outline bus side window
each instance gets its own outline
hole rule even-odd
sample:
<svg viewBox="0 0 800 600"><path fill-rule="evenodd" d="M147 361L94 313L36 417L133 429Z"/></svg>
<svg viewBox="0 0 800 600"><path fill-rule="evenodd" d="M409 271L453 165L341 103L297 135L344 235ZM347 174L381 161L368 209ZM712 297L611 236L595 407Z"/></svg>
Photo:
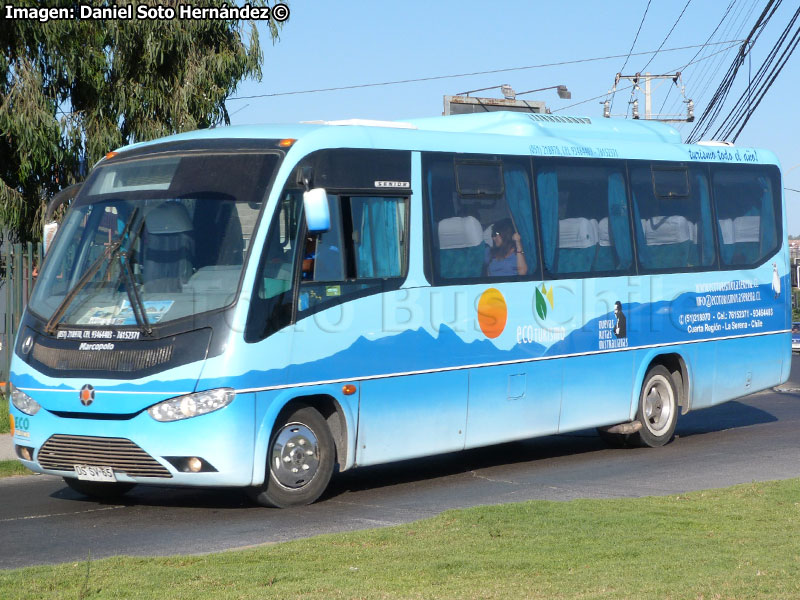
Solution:
<svg viewBox="0 0 800 600"><path fill-rule="evenodd" d="M627 271L632 267L633 258L623 166L616 163L581 162L539 159L536 163L536 178L545 270L552 275L578 275L592 273L615 273Z"/></svg>
<svg viewBox="0 0 800 600"><path fill-rule="evenodd" d="M706 175L700 168L677 165L666 167L656 164L631 168L631 184L634 202L634 223L638 245L640 266L645 270L680 269L711 266L715 259L710 212L710 200Z"/></svg>
<svg viewBox="0 0 800 600"><path fill-rule="evenodd" d="M298 303L300 313L309 309L338 304L346 298L381 291L386 280L400 280L407 272L407 199L394 197L328 196L332 228L323 234L306 236Z"/></svg>
<svg viewBox="0 0 800 600"><path fill-rule="evenodd" d="M460 155L427 153L423 163L423 178L432 228L433 261L437 283L449 283L461 280L528 278L536 278L539 271L531 192L529 160L518 157L483 155ZM520 252L516 251L518 234ZM495 239L500 230L506 232Z"/></svg>
<svg viewBox="0 0 800 600"><path fill-rule="evenodd" d="M302 192L298 190L290 190L284 195L271 223L257 274L245 331L245 340L249 342L258 341L289 324L292 317L292 286L294 265L299 240L300 210L302 206Z"/></svg>
<svg viewBox="0 0 800 600"><path fill-rule="evenodd" d="M748 167L737 164L735 168L719 166L713 166L712 176L721 262L723 266L752 266L760 262L778 249L780 226L775 216L780 214L780 197L775 192L778 187L774 176L763 167Z"/></svg>
<svg viewBox="0 0 800 600"><path fill-rule="evenodd" d="M331 224L331 228L327 231L316 235L306 235L303 252L301 281L340 281L345 279L344 248L340 210L340 201L338 196L329 195L328 200Z"/></svg>

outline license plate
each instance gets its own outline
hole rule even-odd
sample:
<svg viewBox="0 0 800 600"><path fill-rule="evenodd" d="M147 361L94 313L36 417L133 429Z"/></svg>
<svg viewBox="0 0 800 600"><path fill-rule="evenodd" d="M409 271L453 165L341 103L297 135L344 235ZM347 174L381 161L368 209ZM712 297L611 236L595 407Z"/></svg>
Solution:
<svg viewBox="0 0 800 600"><path fill-rule="evenodd" d="M78 479L90 481L115 482L116 478L111 467L103 466L96 466L77 464L73 466Z"/></svg>

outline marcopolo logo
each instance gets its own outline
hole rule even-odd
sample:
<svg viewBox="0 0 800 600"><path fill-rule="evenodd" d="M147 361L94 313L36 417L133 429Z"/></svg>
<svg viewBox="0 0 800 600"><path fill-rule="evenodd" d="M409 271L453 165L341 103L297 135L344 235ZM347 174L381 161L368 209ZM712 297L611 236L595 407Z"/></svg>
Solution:
<svg viewBox="0 0 800 600"><path fill-rule="evenodd" d="M79 394L80 400L82 405L87 406L91 405L95 398L95 391L92 385L86 383L80 390Z"/></svg>

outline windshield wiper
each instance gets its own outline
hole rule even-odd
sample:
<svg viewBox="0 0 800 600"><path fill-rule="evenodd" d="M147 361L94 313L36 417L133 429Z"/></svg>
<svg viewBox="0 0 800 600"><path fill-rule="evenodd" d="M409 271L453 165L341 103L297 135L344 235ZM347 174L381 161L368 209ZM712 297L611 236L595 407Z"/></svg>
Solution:
<svg viewBox="0 0 800 600"><path fill-rule="evenodd" d="M133 314L137 323L147 335L152 335L152 328L146 313L146 309L135 283L133 272L130 265L130 250L116 252L115 255L118 260L121 271L120 276L123 280L123 283L130 301ZM131 237L131 245L140 233L144 224L143 221L136 235Z"/></svg>
<svg viewBox="0 0 800 600"><path fill-rule="evenodd" d="M58 323L72 302L80 291L89 283L99 270L105 261L109 260L121 247L133 224L139 211L137 206L131 213L118 239L107 247L101 256L97 258L59 304L45 326L45 333L52 335L55 334Z"/></svg>

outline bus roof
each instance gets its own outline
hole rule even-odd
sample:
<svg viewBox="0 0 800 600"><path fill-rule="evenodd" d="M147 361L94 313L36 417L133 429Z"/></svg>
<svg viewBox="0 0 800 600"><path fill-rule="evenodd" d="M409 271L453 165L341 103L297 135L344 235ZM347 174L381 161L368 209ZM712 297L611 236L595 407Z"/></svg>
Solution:
<svg viewBox="0 0 800 600"><path fill-rule="evenodd" d="M664 153L663 159L672 160L678 159L668 148L680 148L683 154L688 149L695 149L702 160L716 160L709 145L684 145L677 130L669 125L654 121L599 118L499 111L482 113L411 119L398 121L379 121L363 119L352 119L337 121L319 121L291 124L241 125L197 130L124 147L122 151L158 143L210 139L293 139L329 147L405 147L409 149L439 149L442 142L457 135L463 143L458 151L472 152L492 136L494 142L488 145L496 149L503 138L512 147L528 144L559 146L595 146L599 144L627 149L617 154L619 158L637 156L655 158ZM771 153L759 151L756 162L778 163ZM737 147L720 144L720 152ZM549 154L534 150L532 145L531 154ZM735 158L723 158L719 160L738 162Z"/></svg>

